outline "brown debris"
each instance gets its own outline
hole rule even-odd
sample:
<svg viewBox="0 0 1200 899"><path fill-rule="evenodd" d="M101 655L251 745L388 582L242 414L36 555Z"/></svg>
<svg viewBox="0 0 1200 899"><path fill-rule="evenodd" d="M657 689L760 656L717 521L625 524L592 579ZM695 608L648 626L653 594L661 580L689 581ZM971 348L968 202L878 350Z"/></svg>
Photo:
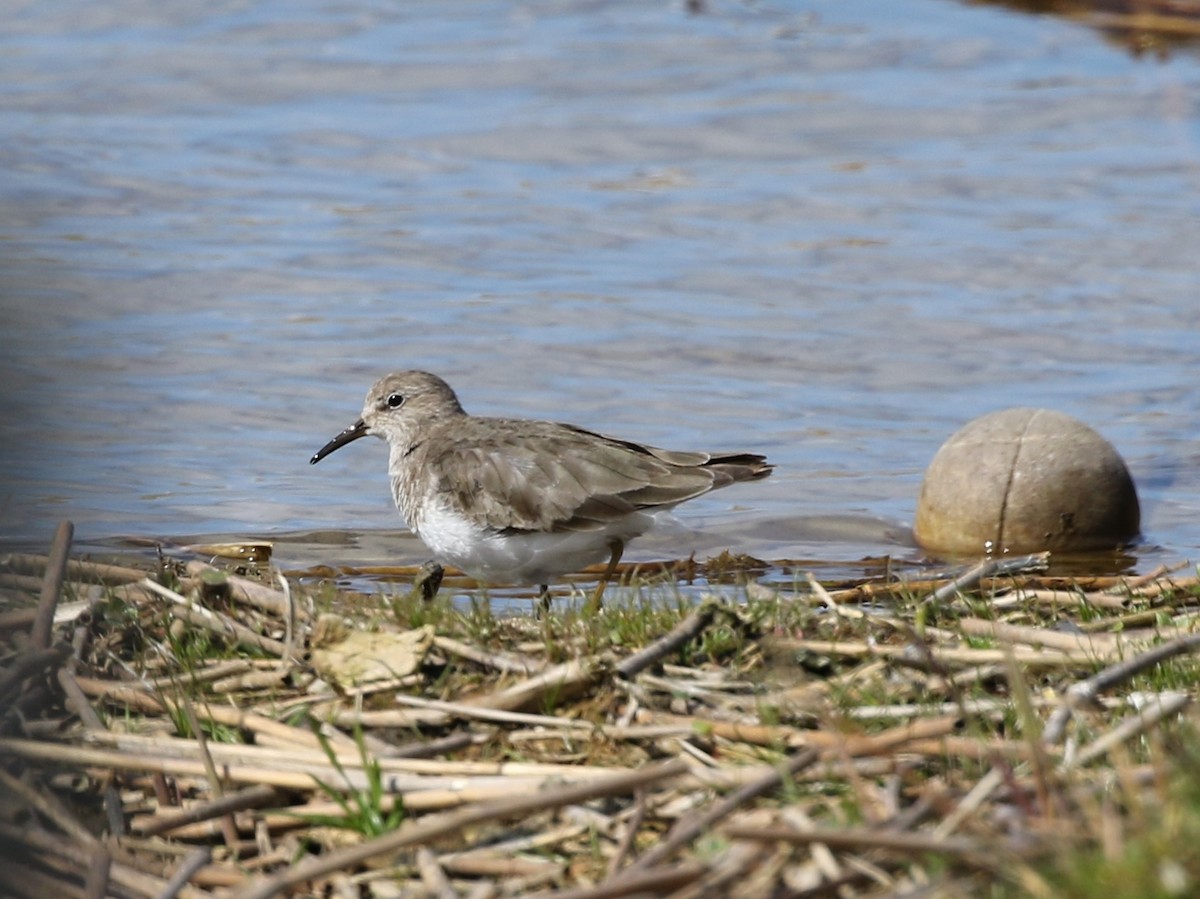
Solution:
<svg viewBox="0 0 1200 899"><path fill-rule="evenodd" d="M924 886L933 894L968 895L990 885L1046 888L1039 866L1056 851L1118 843L1139 808L1164 798L1168 746L1192 704L1196 681L1156 687L1155 674L1200 650L1197 578L1165 569L1137 578L1048 578L1029 571L1044 559L980 566L951 581L867 583L793 593L750 584L745 606L717 597L621 607L619 590L596 621L569 611L543 618L453 618L445 599L417 589L392 603L317 609L294 580L223 572L204 562L181 563L173 573L67 558L71 528L62 527L49 557L8 556L0 572L9 590L28 590L28 606L0 610L0 853L0 895L73 897L476 896L604 897L649 896L895 895ZM671 570L714 578L767 565L744 557L720 557L705 564L645 566L659 583Z"/></svg>

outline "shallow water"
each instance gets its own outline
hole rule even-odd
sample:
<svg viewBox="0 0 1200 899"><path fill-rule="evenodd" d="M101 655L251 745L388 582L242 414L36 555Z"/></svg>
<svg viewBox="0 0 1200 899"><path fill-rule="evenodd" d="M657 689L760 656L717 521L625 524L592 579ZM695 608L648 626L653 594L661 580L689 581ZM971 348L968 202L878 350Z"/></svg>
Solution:
<svg viewBox="0 0 1200 899"><path fill-rule="evenodd" d="M1134 58L1072 22L938 0L878 4L855 0L766 5L717 3L695 16L675 4L427 3L115 3L87 6L5 4L0 50L0 309L4 327L0 536L12 545L45 544L58 518L74 519L82 546L120 544L120 537L270 537L283 565L423 559L390 508L382 446L362 442L311 468L309 455L357 416L367 385L389 369L427 368L449 379L470 411L559 419L667 447L764 451L779 467L772 479L719 492L678 509L679 525L633 546L631 559L703 555L728 547L768 559L846 560L914 552L893 537L912 519L921 473L942 441L969 418L1008 405L1041 405L1075 414L1112 440L1130 464L1143 499L1145 539L1133 562L1139 570L1200 555L1200 74L1194 57Z"/></svg>

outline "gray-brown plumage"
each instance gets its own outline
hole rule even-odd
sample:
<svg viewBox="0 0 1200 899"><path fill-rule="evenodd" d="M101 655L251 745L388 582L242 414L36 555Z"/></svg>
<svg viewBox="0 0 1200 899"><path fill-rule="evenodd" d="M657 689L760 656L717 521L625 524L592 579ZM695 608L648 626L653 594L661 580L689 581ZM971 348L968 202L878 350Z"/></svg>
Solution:
<svg viewBox="0 0 1200 899"><path fill-rule="evenodd" d="M735 482L766 477L772 469L763 456L747 453L718 454L670 451L602 435L570 425L545 421L473 417L464 412L451 388L442 379L422 371L388 374L369 390L360 420L329 442L311 460L315 463L341 446L370 433L389 443L389 472L394 500L410 527L438 557L491 584L544 584L553 578L608 557L612 572L626 542L649 528L654 513Z"/></svg>

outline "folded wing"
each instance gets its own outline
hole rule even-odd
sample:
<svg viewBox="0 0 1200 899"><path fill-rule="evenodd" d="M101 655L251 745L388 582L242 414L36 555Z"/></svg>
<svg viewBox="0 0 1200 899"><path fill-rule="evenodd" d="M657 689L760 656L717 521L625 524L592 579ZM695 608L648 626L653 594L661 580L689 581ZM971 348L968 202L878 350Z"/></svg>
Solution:
<svg viewBox="0 0 1200 899"><path fill-rule="evenodd" d="M521 427L486 431L492 439L481 439L482 431L441 442L442 452L426 463L439 474L439 494L462 509L472 504L476 513L482 512L489 527L502 531L592 531L635 511L664 509L731 483L768 476L772 468L761 455L741 453L722 455L662 450L596 434L572 426L546 422L521 422Z"/></svg>

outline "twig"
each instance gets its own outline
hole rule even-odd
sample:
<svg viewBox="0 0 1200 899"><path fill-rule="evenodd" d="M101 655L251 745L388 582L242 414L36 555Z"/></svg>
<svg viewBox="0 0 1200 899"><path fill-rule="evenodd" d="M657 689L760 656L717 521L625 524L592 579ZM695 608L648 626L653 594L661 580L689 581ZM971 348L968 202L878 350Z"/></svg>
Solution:
<svg viewBox="0 0 1200 899"><path fill-rule="evenodd" d="M815 748L836 757L844 753L853 756L876 755L885 753L915 741L944 737L961 729L962 721L956 716L950 716L912 721L873 735L844 735L835 731L805 730L777 726L745 725L732 722L693 717L675 716L660 713L652 719L673 726L687 727L690 732L708 733L729 740L763 746L789 746L795 748Z"/></svg>
<svg viewBox="0 0 1200 899"><path fill-rule="evenodd" d="M966 700L961 704L949 701L937 703L898 703L890 705L862 705L845 709L843 713L849 719L861 721L887 719L953 716L960 713L981 717L1004 715L1011 711L1012 705L1008 699L988 698ZM1052 704L1053 700L1039 700L1034 703L1039 707Z"/></svg>
<svg viewBox="0 0 1200 899"><path fill-rule="evenodd" d="M1153 700L1135 714L1124 719L1116 726L1082 748L1072 757L1063 761L1062 768L1067 769L1082 766L1106 753L1113 747L1151 728L1161 720L1179 712L1191 702L1191 697L1185 693L1172 693L1153 697Z"/></svg>
<svg viewBox="0 0 1200 899"><path fill-rule="evenodd" d="M565 730L592 732L602 728L590 722L574 719L522 712L509 711L462 702L450 702L403 695L397 695L394 700L399 704L421 709L444 712L448 720L454 718L472 719L493 722L557 728ZM339 723L344 719L339 715Z"/></svg>
<svg viewBox="0 0 1200 899"><path fill-rule="evenodd" d="M809 850L813 862L827 881L838 881L847 875L834 854L826 844L817 842L810 845ZM819 826L799 804L782 808L779 814L785 824L802 831L813 831Z"/></svg>
<svg viewBox="0 0 1200 899"><path fill-rule="evenodd" d="M1041 589L1031 589L1022 587L1017 589L996 601L996 608L1007 608L1030 602L1034 602L1054 608L1065 606L1087 606L1112 611L1124 610L1128 605L1126 599L1105 593L1085 593L1079 590Z"/></svg>
<svg viewBox="0 0 1200 899"><path fill-rule="evenodd" d="M145 571L130 567L71 559L67 561L66 574L73 581L113 585L136 582L145 577ZM0 556L0 564L14 571L44 576L50 561L49 556L29 554L13 553Z"/></svg>
<svg viewBox="0 0 1200 899"><path fill-rule="evenodd" d="M1162 564L1151 571L1137 577L1129 579L1123 579L1117 584L1109 588L1104 592L1112 594L1131 593L1137 593L1144 587L1178 571L1192 567L1189 562L1181 562L1173 565Z"/></svg>
<svg viewBox="0 0 1200 899"><path fill-rule="evenodd" d="M359 864L376 855L393 852L408 846L424 844L475 825L501 818L510 818L535 811L556 808L605 796L623 795L642 787L684 774L688 769L687 764L678 759L646 766L631 772L498 802L492 802L405 824L395 831L351 847L335 850L323 856L309 858L280 873L256 882L235 894L238 899L267 899L287 888L340 869Z"/></svg>
<svg viewBox="0 0 1200 899"><path fill-rule="evenodd" d="M229 727L246 730L258 736L268 736L292 747L300 746L320 749L320 742L309 729L290 726L261 714L231 707L205 704L196 711L204 719ZM78 677L77 682L85 694L116 704L123 704L133 710L152 715L177 714L182 711L179 703L165 696L155 697L127 683L112 682L93 678Z"/></svg>
<svg viewBox="0 0 1200 899"><path fill-rule="evenodd" d="M24 781L10 775L4 770L0 768L0 784L10 796L18 797L56 826L68 837L90 850L95 848L98 844L97 838L65 808L55 794L40 789Z"/></svg>
<svg viewBox="0 0 1200 899"><path fill-rule="evenodd" d="M864 610L850 607L839 602L820 582L812 571L806 573L806 580L812 592L830 612L839 617L854 620L884 621L883 616L876 616Z"/></svg>
<svg viewBox="0 0 1200 899"><path fill-rule="evenodd" d="M426 890L439 899L458 899L459 894L453 887L433 852L427 846L422 846L417 849L416 856L417 867Z"/></svg>
<svg viewBox="0 0 1200 899"><path fill-rule="evenodd" d="M672 653L704 631L711 623L718 611L722 609L721 604L711 599L706 599L692 612L663 637L618 663L615 670L619 676L628 679Z"/></svg>
<svg viewBox="0 0 1200 899"><path fill-rule="evenodd" d="M445 652L471 661L478 665L500 671L526 675L539 671L545 667L544 663L523 657L515 657L510 654L477 648L449 637L435 635L433 645Z"/></svg>
<svg viewBox="0 0 1200 899"><path fill-rule="evenodd" d="M1010 693L1013 699L1018 725L1032 751L1030 769L1037 792L1038 808L1051 809L1053 792L1050 775L1051 769L1050 759L1046 750L1048 745L1040 740L1042 721L1034 710L1030 685L1012 655L1013 647L1007 644L1004 648L1010 657L1007 666L1007 677Z"/></svg>
<svg viewBox="0 0 1200 899"><path fill-rule="evenodd" d="M198 871L210 862L212 855L211 847L199 847L188 854L159 894L156 899L173 899Z"/></svg>
<svg viewBox="0 0 1200 899"><path fill-rule="evenodd" d="M100 844L94 849L92 857L88 866L84 888L84 899L104 899L108 894L109 878L112 865L111 855L106 845Z"/></svg>
<svg viewBox="0 0 1200 899"><path fill-rule="evenodd" d="M57 527L49 555L37 612L31 634L31 643L35 648L46 649L50 647L55 608L59 600L66 571L69 551L73 535L73 524L69 521L62 521Z"/></svg>
<svg viewBox="0 0 1200 899"><path fill-rule="evenodd" d="M478 698L469 704L483 708L500 709L511 711L519 711L534 707L544 707L547 700L557 703L574 697L605 678L612 665L612 660L607 656L601 655L576 659L545 670L535 676L507 688Z"/></svg>
<svg viewBox="0 0 1200 899"><path fill-rule="evenodd" d="M499 889L494 883L487 881L481 881L475 884L467 895L467 899L494 899L499 893Z"/></svg>
<svg viewBox="0 0 1200 899"><path fill-rule="evenodd" d="M187 697L182 697L181 705L186 717L189 728L192 732L200 758L203 763L211 792L220 801L224 795L224 785L208 747L208 742L192 704ZM236 858L238 850L237 843L237 829L231 813L227 813L220 818L220 824L226 844Z"/></svg>
<svg viewBox="0 0 1200 899"><path fill-rule="evenodd" d="M627 896L649 897L654 896L666 896L678 889L697 880L709 871L708 866L694 861L689 861L674 865L657 866L651 869L634 871L626 868L619 876L590 887L527 895L524 899L620 899Z"/></svg>
<svg viewBox="0 0 1200 899"><path fill-rule="evenodd" d="M57 899L83 899L83 890L78 884L80 869L40 855L28 854L32 864L23 863L16 852L5 852L4 862L0 867L0 894L7 899L46 899L51 896ZM48 873L47 869L56 870L55 874Z"/></svg>
<svg viewBox="0 0 1200 899"><path fill-rule="evenodd" d="M391 776L500 777L571 778L600 777L615 773L613 768L583 765L495 760L447 760L389 757L377 759L380 773ZM320 776L325 777L330 764L328 750L318 751L302 747L283 749L240 744L208 743L207 750L219 766L260 766L281 771L314 771L320 768ZM168 763L175 759L196 760L200 754L195 740L172 737L114 733L101 731L85 733L86 742L114 746L121 750L112 758L120 768L125 766L117 760L122 756L128 761ZM364 762L355 745L351 743L334 750L335 763L350 772L363 767ZM91 751L86 747L68 747L55 744L36 744L45 746L48 754ZM0 740L0 751L6 748L34 745L36 741Z"/></svg>
<svg viewBox="0 0 1200 899"><path fill-rule="evenodd" d="M59 666L71 655L71 647L65 643L60 643L52 647L41 649L33 649L19 655L12 665L0 672L0 708L13 704L20 698L17 688L24 680L43 671Z"/></svg>
<svg viewBox="0 0 1200 899"><path fill-rule="evenodd" d="M957 829L968 817L984 805L982 804L1004 783L1004 775L999 767L993 766L971 789L954 810L941 821L934 831L934 836L939 839L944 839Z"/></svg>
<svg viewBox="0 0 1200 899"><path fill-rule="evenodd" d="M982 856L998 848L993 845L984 845L975 840L964 838L942 837L916 832L885 831L856 828L838 829L826 827L803 830L782 826L758 827L739 825L728 825L722 832L731 839L757 840L767 842L783 842L804 846L820 844L839 850L862 850L879 849L902 853L925 852L963 856Z"/></svg>
<svg viewBox="0 0 1200 899"><path fill-rule="evenodd" d="M68 667L62 667L57 674L57 679L66 696L66 706L77 715L86 728L97 730L105 730L104 725L99 716L88 701L74 675ZM109 830L115 837L125 833L125 819L119 794L110 777L106 779L103 794L103 801Z"/></svg>
<svg viewBox="0 0 1200 899"><path fill-rule="evenodd" d="M43 832L19 826L0 820L0 840L36 853L52 856L66 860L77 871L85 871L91 862L96 848L85 848L76 843L64 841ZM123 864L114 863L109 866L109 878L111 882L123 886L144 896L156 896L162 892L164 881ZM198 891L188 888L179 893L189 899L199 899Z"/></svg>
<svg viewBox="0 0 1200 899"><path fill-rule="evenodd" d="M284 599L285 611L283 618L285 626L284 650L281 654L281 669L286 669L291 662L296 658L296 641L295 624L297 620L296 605L292 595L289 580L280 572L276 572L277 578L280 584Z"/></svg>
<svg viewBox="0 0 1200 899"><path fill-rule="evenodd" d="M488 876L511 877L522 877L555 876L562 873L564 865L559 861L539 860L513 855L505 858L502 844L491 844L485 849L472 850L466 853L449 853L439 857L439 863L446 872L459 876L472 877ZM568 839L577 838L591 832L589 827L578 825L558 829L549 836L562 835L558 840L537 839L536 846L556 845ZM507 841L514 844L522 841Z"/></svg>
<svg viewBox="0 0 1200 899"><path fill-rule="evenodd" d="M1055 631L1043 628L1016 625L976 618L962 618L955 625L965 634L990 637L1003 642L1041 647L1066 652L1091 653L1100 656L1108 656L1116 652L1127 652L1130 640L1110 634L1092 634ZM1147 640L1154 638L1148 633Z"/></svg>
<svg viewBox="0 0 1200 899"><path fill-rule="evenodd" d="M871 644L864 641L834 641L777 639L771 642L775 648L797 652L808 651L818 654L863 658L885 658L899 664L918 665L925 660L915 657L913 647L887 644ZM1098 659L1096 653L1070 653L1050 650L1014 649L1014 656L1021 664L1038 668L1065 668L1075 666L1094 666ZM1007 659L1003 649L984 649L928 647L936 661L945 666L963 665L1002 664ZM1105 657L1100 655L1099 660L1104 661Z"/></svg>
<svg viewBox="0 0 1200 899"><path fill-rule="evenodd" d="M171 601L174 605L172 614L190 623L195 624L250 648L257 648L276 656L282 657L286 654L287 648L284 643L261 635L231 619L227 616L213 611L195 603L178 593L162 586L149 579L145 579L137 585Z"/></svg>
<svg viewBox="0 0 1200 899"><path fill-rule="evenodd" d="M413 741L405 744L389 746L387 750L376 753L381 758L434 758L466 748L474 744L486 742L490 737L485 733L478 734L464 731L465 732L454 733L438 739Z"/></svg>
<svg viewBox="0 0 1200 899"><path fill-rule="evenodd" d="M812 749L805 749L798 752L781 765L710 806L702 813L680 819L667 835L652 849L643 855L616 878L621 880L633 872L643 872L664 862L679 849L686 845L742 805L780 786L784 781L818 761L818 753Z"/></svg>
<svg viewBox="0 0 1200 899"><path fill-rule="evenodd" d="M1153 583L1137 587L1137 596L1147 599L1152 599L1158 597L1167 592L1178 593L1196 587L1200 582L1200 575L1193 575L1181 578L1160 578ZM1186 564L1180 567L1192 567Z"/></svg>
<svg viewBox="0 0 1200 899"><path fill-rule="evenodd" d="M625 825L621 840L608 865L608 873L610 877L618 872L633 849L636 841L636 837L645 815L646 807L646 798L644 790L638 790L635 794L635 800L632 815Z"/></svg>
<svg viewBox="0 0 1200 899"><path fill-rule="evenodd" d="M1042 740L1049 745L1059 742L1065 734L1066 727L1075 709L1094 702L1099 693L1126 680L1147 669L1153 667L1174 656L1194 651L1200 647L1200 633L1173 640L1150 649L1132 658L1112 664L1095 675L1068 688L1058 709L1050 716L1042 735Z"/></svg>
<svg viewBox="0 0 1200 899"><path fill-rule="evenodd" d="M277 804L281 797L278 789L264 784L257 784L234 793L219 797L213 800L195 805L181 811L157 816L137 829L142 836L151 836L169 832L179 827L219 817L243 810Z"/></svg>
<svg viewBox="0 0 1200 899"><path fill-rule="evenodd" d="M968 591L985 578L995 576L1006 576L1028 571L1044 570L1048 565L1050 553L1044 552L1027 556L1008 559L994 558L986 560L948 583L940 587L923 601L927 604L936 604L953 597L958 593Z"/></svg>
<svg viewBox="0 0 1200 899"><path fill-rule="evenodd" d="M289 606L288 598L281 593L254 581L227 572L201 561L190 561L185 566L186 573L195 579L216 578L228 585L233 598L282 619L286 618L291 607L298 621L309 621L311 617L308 610L297 604L293 607Z"/></svg>

